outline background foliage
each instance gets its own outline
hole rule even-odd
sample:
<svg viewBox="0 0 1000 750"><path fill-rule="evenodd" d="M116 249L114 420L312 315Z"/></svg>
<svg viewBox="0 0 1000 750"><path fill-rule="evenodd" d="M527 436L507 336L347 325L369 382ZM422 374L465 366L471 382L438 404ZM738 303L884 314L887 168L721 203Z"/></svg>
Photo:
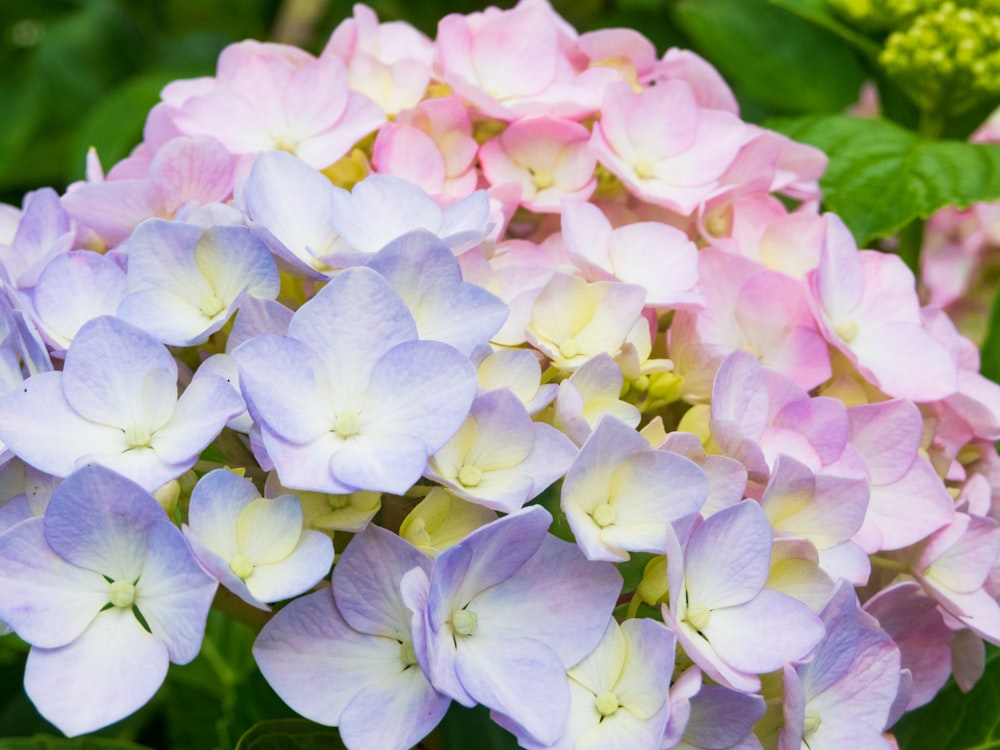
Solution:
<svg viewBox="0 0 1000 750"><path fill-rule="evenodd" d="M915 267L922 220L943 205L962 205L1000 198L1000 148L965 144L966 135L1000 102L987 99L959 117L940 122L928 138L927 117L877 66L881 38L855 29L831 12L825 0L551 0L556 9L580 30L626 25L644 32L662 51L673 45L695 49L715 64L734 88L746 120L768 125L827 150L832 160L824 181L825 208L839 212L860 241L869 245L901 232L898 250ZM140 141L145 115L168 80L213 74L217 55L226 44L246 38L289 41L317 53L338 21L352 12L347 0L4 0L0 5L0 201L19 205L24 192L47 184L59 189L83 176L86 149L95 146L106 169ZM65 740L36 714L19 686L27 648L13 636L0 637L0 750L125 750L139 748L337 748L335 733L296 718L270 690L248 656L255 631L213 611L202 655L185 667L174 666L156 699L135 715L89 739ZM1000 695L1000 657L991 649L985 676L972 694L964 697L950 684L931 705L904 718L897 728L902 750L932 747L951 750L1000 748L996 708ZM485 710L455 708L424 746L429 750L459 748L470 735L492 750L514 747L512 738L489 721ZM470 12L486 5L472 0L368 0L383 20L405 19L432 36L438 19L450 12ZM877 80L885 119L857 119L842 115L858 98L864 80ZM1000 305L994 305L994 324L984 348L984 370L994 378L1000 376Z"/></svg>

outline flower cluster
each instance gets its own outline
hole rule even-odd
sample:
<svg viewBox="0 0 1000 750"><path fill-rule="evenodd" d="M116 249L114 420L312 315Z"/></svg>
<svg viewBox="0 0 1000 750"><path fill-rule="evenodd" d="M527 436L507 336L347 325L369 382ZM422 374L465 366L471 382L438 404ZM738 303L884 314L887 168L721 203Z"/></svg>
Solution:
<svg viewBox="0 0 1000 750"><path fill-rule="evenodd" d="M32 647L24 685L42 714L69 735L92 731L136 711L162 684L168 662L187 663L198 653L212 596L223 586L228 608L266 618L252 654L271 687L300 715L338 728L347 748L408 748L432 731L452 703L482 706L526 748L891 748L886 732L903 712L928 702L951 675L967 689L983 670L983 639L1000 644L999 522L1000 387L980 376L976 351L937 304L920 305L913 275L898 257L859 249L838 216L818 212L823 153L742 121L731 92L711 65L685 49L658 53L639 33L619 28L578 34L543 0L522 0L515 8L442 18L435 41L357 5L318 57L288 46L243 41L222 52L216 76L170 83L149 115L142 144L106 172L91 153L86 180L60 194L44 188L0 212L0 530L0 618Z"/></svg>

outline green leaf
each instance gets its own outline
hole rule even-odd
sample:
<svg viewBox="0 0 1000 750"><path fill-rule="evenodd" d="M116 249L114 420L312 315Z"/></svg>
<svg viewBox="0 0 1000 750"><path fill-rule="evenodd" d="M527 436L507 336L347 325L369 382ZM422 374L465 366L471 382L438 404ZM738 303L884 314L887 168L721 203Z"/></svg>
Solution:
<svg viewBox="0 0 1000 750"><path fill-rule="evenodd" d="M923 750L928 747L937 750L1000 750L1000 716L996 709L1000 696L1000 649L988 645L986 666L984 675L971 692L963 695L954 682L948 684L931 703L905 715L892 729L902 750Z"/></svg>
<svg viewBox="0 0 1000 750"><path fill-rule="evenodd" d="M674 7L675 20L691 38L695 48L717 66L736 91L742 102L748 97L776 111L791 114L841 111L857 99L866 71L853 47L830 31L772 4L767 0L679 0Z"/></svg>
<svg viewBox="0 0 1000 750"><path fill-rule="evenodd" d="M453 702L438 728L442 750L465 750L471 746L470 740L474 739L474 746L479 750L514 750L518 747L515 737L491 720L488 709L480 704L470 709Z"/></svg>
<svg viewBox="0 0 1000 750"><path fill-rule="evenodd" d="M294 715L266 683L251 655L251 646L258 631L214 609L210 613L201 652L195 660L184 666L171 665L165 685L166 730L170 740L170 747L230 750L240 736L256 723L265 719L290 717Z"/></svg>
<svg viewBox="0 0 1000 750"><path fill-rule="evenodd" d="M336 729L324 726L302 719L265 720L253 726L242 736L236 746L236 750L340 750L345 748Z"/></svg>
<svg viewBox="0 0 1000 750"><path fill-rule="evenodd" d="M623 578L623 584L622 591L629 592L635 591L642 579L646 567L650 560L658 555L650 553L632 552L627 562L619 563L616 565Z"/></svg>
<svg viewBox="0 0 1000 750"><path fill-rule="evenodd" d="M84 119L78 133L75 150L78 155L77 177L83 178L86 151L92 146L96 149L105 170L126 156L141 141L144 124L149 111L159 100L160 92L165 85L178 77L172 72L157 71L136 77L106 94Z"/></svg>
<svg viewBox="0 0 1000 750"><path fill-rule="evenodd" d="M61 737L37 735L29 738L6 738L0 739L0 750L150 750L147 746L121 740L97 737L82 737L70 739Z"/></svg>
<svg viewBox="0 0 1000 750"><path fill-rule="evenodd" d="M881 44L846 24L833 14L827 0L769 0L772 4L781 7L803 19L832 32L872 59L877 58L882 48Z"/></svg>
<svg viewBox="0 0 1000 750"><path fill-rule="evenodd" d="M844 114L773 121L767 124L794 139L816 146L826 152L830 160L826 173L820 182L825 208L839 214L862 247L874 239L894 235L916 219L925 219L940 208L950 205L965 208L975 203L1000 199L1000 146L953 141L927 141L910 131L886 120L855 118Z"/></svg>

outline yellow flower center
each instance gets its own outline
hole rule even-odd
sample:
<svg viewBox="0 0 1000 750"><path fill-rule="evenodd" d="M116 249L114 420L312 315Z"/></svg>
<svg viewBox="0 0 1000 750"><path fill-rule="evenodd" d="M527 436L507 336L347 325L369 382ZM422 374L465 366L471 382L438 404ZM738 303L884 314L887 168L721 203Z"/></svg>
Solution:
<svg viewBox="0 0 1000 750"><path fill-rule="evenodd" d="M548 172L544 170L531 170L532 180L535 187L538 191L544 190L550 187L554 184L554 177Z"/></svg>
<svg viewBox="0 0 1000 750"><path fill-rule="evenodd" d="M835 328L835 334L845 342L849 343L858 335L858 326L853 320L840 322Z"/></svg>
<svg viewBox="0 0 1000 750"><path fill-rule="evenodd" d="M238 577L243 580L249 577L253 572L255 567L253 562L247 557L241 554L237 554L230 563L230 570Z"/></svg>
<svg viewBox="0 0 1000 750"><path fill-rule="evenodd" d="M329 507L333 510L338 510L348 506L350 503L350 495L340 494L331 494L327 496Z"/></svg>
<svg viewBox="0 0 1000 750"><path fill-rule="evenodd" d="M578 342L574 338L570 338L559 344L559 351L562 357L568 360L573 358L579 355L581 350Z"/></svg>
<svg viewBox="0 0 1000 750"><path fill-rule="evenodd" d="M468 609L464 609L454 612L452 619L453 630L458 634L465 636L470 636L474 634L478 627L478 619L476 613Z"/></svg>
<svg viewBox="0 0 1000 750"><path fill-rule="evenodd" d="M807 737L815 733L821 725L821 717L814 712L806 712L804 721L803 732L803 738Z"/></svg>
<svg viewBox="0 0 1000 750"><path fill-rule="evenodd" d="M406 668L418 664L417 659L413 645L411 641L405 641L400 643L400 660Z"/></svg>
<svg viewBox="0 0 1000 750"><path fill-rule="evenodd" d="M199 308L202 314L208 318L213 318L225 309L223 302L214 294L209 294L202 298Z"/></svg>
<svg viewBox="0 0 1000 750"><path fill-rule="evenodd" d="M474 487L478 486L482 479L482 471L474 465L470 464L463 464L457 476L459 482L465 487Z"/></svg>
<svg viewBox="0 0 1000 750"><path fill-rule="evenodd" d="M655 175L655 166L648 160L644 159L640 159L634 166L635 173L639 179L645 180L652 179Z"/></svg>
<svg viewBox="0 0 1000 750"><path fill-rule="evenodd" d="M149 447L152 435L148 428L140 424L136 423L128 426L125 430L125 440L129 450L133 449Z"/></svg>
<svg viewBox="0 0 1000 750"><path fill-rule="evenodd" d="M344 412L338 414L336 419L335 432L341 437L346 439L356 434L360 431L360 416L355 412Z"/></svg>
<svg viewBox="0 0 1000 750"><path fill-rule="evenodd" d="M135 598L135 588L134 584L128 581L116 581L110 584L109 591L109 602L116 607L123 608L129 608L133 606Z"/></svg>
<svg viewBox="0 0 1000 750"><path fill-rule="evenodd" d="M595 703L595 707L602 717L612 716L619 709L620 705L617 695L611 691L607 691L596 697Z"/></svg>
<svg viewBox="0 0 1000 750"><path fill-rule="evenodd" d="M706 607L699 603L688 605L687 613L684 619L695 630L700 632L708 625L711 615L711 611Z"/></svg>
<svg viewBox="0 0 1000 750"><path fill-rule="evenodd" d="M593 520L599 527L604 528L614 524L616 519L616 514L612 505L608 503L603 503L594 508L592 515Z"/></svg>

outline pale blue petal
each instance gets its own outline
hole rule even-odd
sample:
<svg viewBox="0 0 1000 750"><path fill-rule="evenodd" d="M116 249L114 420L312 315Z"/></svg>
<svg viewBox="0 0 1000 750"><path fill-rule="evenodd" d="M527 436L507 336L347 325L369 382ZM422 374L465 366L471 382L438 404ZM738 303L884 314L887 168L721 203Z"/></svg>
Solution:
<svg viewBox="0 0 1000 750"><path fill-rule="evenodd" d="M372 373L362 417L365 430L386 435L405 434L419 438L426 446L425 456L438 450L455 434L467 416L477 390L477 379L474 366L454 348L438 342L412 341L395 346L379 360Z"/></svg>
<svg viewBox="0 0 1000 750"><path fill-rule="evenodd" d="M554 652L540 642L532 639L491 638L477 634L457 639L456 671L463 686L473 698L483 705L509 716L540 742L551 744L557 740L564 730L569 712L570 692L564 666Z"/></svg>
<svg viewBox="0 0 1000 750"><path fill-rule="evenodd" d="M102 466L92 465L80 469L63 481L54 491L44 518L45 537L52 549L69 563L92 570L118 581L135 582L142 572L147 549L147 531L154 525L168 520L162 508L151 495L136 483Z"/></svg>
<svg viewBox="0 0 1000 750"><path fill-rule="evenodd" d="M444 716L451 702L450 698L436 691L417 666L412 666L400 673L364 687L344 710L340 722L340 736L349 750L367 750L374 748L389 750L409 750L434 729Z"/></svg>
<svg viewBox="0 0 1000 750"><path fill-rule="evenodd" d="M32 376L18 388L0 398L0 440L16 455L26 463L46 473L64 478L74 471L80 459L94 453L106 455L123 452L127 447L122 429L89 421L75 412L63 395L64 374L60 372L47 372Z"/></svg>
<svg viewBox="0 0 1000 750"><path fill-rule="evenodd" d="M335 494L351 494L359 488L349 485L345 485L331 473L330 465L333 454L343 446L343 440L333 432L329 431L323 433L313 441L301 444L289 442L267 429L261 429L261 436L268 455L273 463L283 486L290 488Z"/></svg>
<svg viewBox="0 0 1000 750"><path fill-rule="evenodd" d="M205 230L196 225L156 218L152 218L143 222L137 227L128 241L127 260L127 277L129 291L156 288L172 291L191 307L196 308L204 297L211 292L211 288L194 263L194 249Z"/></svg>
<svg viewBox="0 0 1000 750"><path fill-rule="evenodd" d="M690 700L690 717L684 736L685 741L696 747L706 747L731 748L750 733L753 726L765 713L765 705L763 697L734 691L717 685L703 684L700 690Z"/></svg>
<svg viewBox="0 0 1000 750"><path fill-rule="evenodd" d="M431 560L412 545L397 535L373 524L354 537L339 558L332 576L333 588L338 606L344 617L355 629L368 634L391 636L399 640L411 640L410 627L411 613L404 603L400 591L400 583L404 574L415 567L430 573Z"/></svg>
<svg viewBox="0 0 1000 750"><path fill-rule="evenodd" d="M306 718L327 725L337 725L346 706L366 686L403 671L399 643L393 639L370 636L355 631L345 622L336 607L330 588L326 588L295 600L280 610L264 627L253 646L253 655L265 678L278 695L295 711Z"/></svg>
<svg viewBox="0 0 1000 750"><path fill-rule="evenodd" d="M121 268L107 257L91 251L73 251L60 255L51 261L41 275L33 295L35 309L49 336L62 348L66 348L81 326L88 321L99 316L114 314L127 291L125 275Z"/></svg>
<svg viewBox="0 0 1000 750"><path fill-rule="evenodd" d="M462 542L445 550L436 558L431 580L429 611L433 622L438 623L449 619L454 609L463 607L475 597L513 576L539 549L546 539L552 516L541 506L530 506L477 529ZM593 643L597 643L606 623L606 619ZM528 606L539 606L536 601Z"/></svg>
<svg viewBox="0 0 1000 750"><path fill-rule="evenodd" d="M202 450L222 431L229 419L241 413L244 408L243 402L226 380L216 376L207 375L191 382L181 396L169 421L152 436L151 446L164 461L175 464L183 464L187 468L194 464Z"/></svg>
<svg viewBox="0 0 1000 750"><path fill-rule="evenodd" d="M235 575L232 571L228 562L215 552L207 547L203 541L193 532L189 526L183 525L182 531L196 559L207 572L224 587L248 604L256 608L266 611L271 611L270 607L251 593L244 580Z"/></svg>
<svg viewBox="0 0 1000 750"><path fill-rule="evenodd" d="M440 227L442 219L442 211L430 196L419 186L394 176L374 174L357 183L350 194L340 193L334 196L335 214L333 219L342 238L357 251L373 254L393 240L410 231L417 229L425 229L436 233Z"/></svg>
<svg viewBox="0 0 1000 750"><path fill-rule="evenodd" d="M309 345L293 339L271 335L262 335L248 341L232 352L239 371L241 388L252 416L270 431L286 440L300 444L308 443L329 432L335 424L335 395L330 388L324 364Z"/></svg>
<svg viewBox="0 0 1000 750"><path fill-rule="evenodd" d="M338 236L334 221L334 195L347 192L336 187L322 174L291 154L279 151L261 153L256 159L245 184L242 196L249 225L261 235L272 251L294 264L297 269L315 278L324 278L316 269L317 259L330 253L337 244Z"/></svg>
<svg viewBox="0 0 1000 750"><path fill-rule="evenodd" d="M232 226L215 226L206 231L194 250L193 261L201 274L210 284L215 293L226 305L234 300L245 290L252 297L273 299L278 295L280 283L278 270L273 257L264 244L245 227Z"/></svg>
<svg viewBox="0 0 1000 750"><path fill-rule="evenodd" d="M418 437L401 433L379 433L367 434L363 432L343 442L330 459L330 472L337 481L360 490L379 491L402 495L419 480L427 464L427 450L425 442Z"/></svg>
<svg viewBox="0 0 1000 750"><path fill-rule="evenodd" d="M463 282L458 262L451 250L434 235L427 232L412 232L392 242L376 254L367 265L385 277L407 305L414 317L420 338L448 343L467 356L478 346L486 344L508 318L508 307L503 301L479 286Z"/></svg>
<svg viewBox="0 0 1000 750"><path fill-rule="evenodd" d="M329 573L334 557L334 551L332 539L324 533L313 530L303 530L299 542L293 551L283 561L273 564L256 566L253 572L246 580L247 587L253 596L263 602L277 602L297 596L308 591L319 582Z"/></svg>
<svg viewBox="0 0 1000 750"><path fill-rule="evenodd" d="M621 589L622 579L616 568L610 563L587 560L577 546L546 534L535 554L506 579L476 595L470 607L478 613L481 633L492 638L532 638L543 643L557 655L567 669L587 655L602 638Z"/></svg>
<svg viewBox="0 0 1000 750"><path fill-rule="evenodd" d="M241 413L227 421L226 426L238 432L245 434L249 432L253 425L253 420L246 408L240 387L239 371L234 360L230 354L221 353L210 356L203 361L194 375L193 380L197 380L208 375L213 375L224 379L244 405Z"/></svg>
<svg viewBox="0 0 1000 750"><path fill-rule="evenodd" d="M291 310L275 300L263 299L251 296L245 300L234 320L233 326L226 343L226 351L231 352L239 345L256 336L264 334L273 334L281 336L286 334L293 314Z"/></svg>
<svg viewBox="0 0 1000 750"><path fill-rule="evenodd" d="M803 603L791 597L766 588L752 600L744 604L712 611L709 622L701 631L721 659L738 671L753 674L762 674L780 669L785 663L804 659L823 636L825 631L822 621ZM775 633L781 633L781 638L775 638Z"/></svg>
<svg viewBox="0 0 1000 750"><path fill-rule="evenodd" d="M24 680L25 691L40 713L69 737L91 732L115 722L136 711L151 699L165 679L168 667L167 649L160 640L146 632L130 610L112 607L99 615L81 636L68 645L55 649L33 648L28 657Z"/></svg>
<svg viewBox="0 0 1000 750"><path fill-rule="evenodd" d="M621 626L627 640L627 652L621 676L615 688L621 705L633 715L642 720L657 719L665 723L668 715L659 716L666 700L673 672L676 640L673 633L661 623L649 618L634 618L625 621ZM660 724L657 733L662 734L665 725Z"/></svg>
<svg viewBox="0 0 1000 750"><path fill-rule="evenodd" d="M446 207L443 211L439 234L456 255L485 240L492 227L489 219L490 209L490 198L486 190L478 190Z"/></svg>
<svg viewBox="0 0 1000 750"><path fill-rule="evenodd" d="M128 294L117 309L117 315L123 320L149 333L159 342L173 346L191 346L204 343L213 332L221 328L229 316L206 317L196 304L180 296L174 290L158 288L145 288Z"/></svg>
<svg viewBox="0 0 1000 750"><path fill-rule="evenodd" d="M397 344L417 338L416 327L406 305L379 274L369 268L353 268L341 272L293 315L288 331L290 337L308 343L324 361L335 397L348 408L354 406L361 398L372 370L379 358Z"/></svg>
<svg viewBox="0 0 1000 750"><path fill-rule="evenodd" d="M217 469L205 475L199 480L191 494L188 512L188 523L192 531L213 551L226 560L231 560L239 551L236 532L238 518L243 509L261 496L251 481L225 469Z"/></svg>
<svg viewBox="0 0 1000 750"><path fill-rule="evenodd" d="M102 424L123 427L140 423L151 431L160 427L169 417L172 404L176 399L177 366L166 348L149 334L121 320L105 316L89 322L80 329L67 353L63 373L63 390L67 400L82 417Z"/></svg>
<svg viewBox="0 0 1000 750"><path fill-rule="evenodd" d="M80 467L95 464L103 466L135 482L151 493L171 480L179 477L194 465L194 459L184 463L177 464L166 462L153 448L140 448L114 453L107 453L86 455L76 461L76 465ZM124 434L119 430L119 435Z"/></svg>
<svg viewBox="0 0 1000 750"><path fill-rule="evenodd" d="M46 648L61 646L78 637L86 628L109 599L108 583L99 573L71 565L53 552L44 539L43 521L41 517L28 519L8 530L0 539L0 588L3 592L0 602L0 619L7 622L24 641Z"/></svg>
<svg viewBox="0 0 1000 750"><path fill-rule="evenodd" d="M148 534L148 546L141 575L136 586L135 605L142 613L155 637L166 644L171 662L184 665L196 657L200 650L209 609L219 584L198 563L182 533L164 516L162 521L150 527Z"/></svg>
<svg viewBox="0 0 1000 750"><path fill-rule="evenodd" d="M772 528L757 501L747 500L716 513L706 520L691 537L685 551L685 575L689 601L712 609L742 604L752 599L763 588L769 574L772 539Z"/></svg>

